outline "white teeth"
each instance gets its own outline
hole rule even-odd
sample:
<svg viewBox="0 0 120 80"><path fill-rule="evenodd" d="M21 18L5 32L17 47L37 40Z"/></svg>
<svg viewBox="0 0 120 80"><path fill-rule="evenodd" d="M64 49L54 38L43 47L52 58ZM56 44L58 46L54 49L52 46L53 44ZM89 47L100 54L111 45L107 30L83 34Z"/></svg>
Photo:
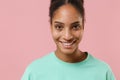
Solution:
<svg viewBox="0 0 120 80"><path fill-rule="evenodd" d="M63 43L65 46L69 46L73 44L71 43L65 43L67 42Z"/></svg>
<svg viewBox="0 0 120 80"><path fill-rule="evenodd" d="M63 42L61 43L65 46L71 46L74 42L76 40L71 41L73 42Z"/></svg>

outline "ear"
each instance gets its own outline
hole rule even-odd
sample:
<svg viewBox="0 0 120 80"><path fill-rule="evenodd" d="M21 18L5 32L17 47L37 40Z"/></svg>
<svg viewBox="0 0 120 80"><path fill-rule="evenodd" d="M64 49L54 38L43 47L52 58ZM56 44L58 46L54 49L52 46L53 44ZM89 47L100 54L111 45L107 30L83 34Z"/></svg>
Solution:
<svg viewBox="0 0 120 80"><path fill-rule="evenodd" d="M49 19L50 26L49 24L51 32L52 32L52 23Z"/></svg>

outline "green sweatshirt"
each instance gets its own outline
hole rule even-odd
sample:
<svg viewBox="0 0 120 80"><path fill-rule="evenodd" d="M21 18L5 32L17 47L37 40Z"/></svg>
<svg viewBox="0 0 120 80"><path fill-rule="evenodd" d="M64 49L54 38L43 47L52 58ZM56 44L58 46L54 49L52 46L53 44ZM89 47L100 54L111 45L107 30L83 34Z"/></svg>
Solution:
<svg viewBox="0 0 120 80"><path fill-rule="evenodd" d="M32 62L27 68L24 73L24 75L23 75L21 80L116 80L109 66L109 65L102 61L97 59L91 55L92 54L87 53L87 58L83 61L75 63L71 63L65 62L56 57L55 53L53 52L51 52L51 53L43 57Z"/></svg>

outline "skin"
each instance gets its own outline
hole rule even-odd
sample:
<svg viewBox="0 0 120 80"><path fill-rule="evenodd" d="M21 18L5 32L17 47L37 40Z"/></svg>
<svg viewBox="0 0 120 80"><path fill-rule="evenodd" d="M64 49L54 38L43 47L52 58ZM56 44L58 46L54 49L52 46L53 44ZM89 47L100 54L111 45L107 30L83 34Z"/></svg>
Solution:
<svg viewBox="0 0 120 80"><path fill-rule="evenodd" d="M62 6L55 11L54 14L53 19L52 17L51 31L53 39L56 44L57 49L56 49L55 53L57 57L66 62L74 63L75 62L79 62L85 59L86 57L85 53L79 50L78 48L80 41L81 41L84 30L84 28L82 18L80 14L75 7L70 4L66 4Z"/></svg>

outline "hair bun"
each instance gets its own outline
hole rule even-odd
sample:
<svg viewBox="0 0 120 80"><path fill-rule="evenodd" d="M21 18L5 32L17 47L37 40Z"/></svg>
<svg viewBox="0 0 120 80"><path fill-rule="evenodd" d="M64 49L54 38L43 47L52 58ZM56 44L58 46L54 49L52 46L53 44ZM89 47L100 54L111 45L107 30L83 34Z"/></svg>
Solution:
<svg viewBox="0 0 120 80"><path fill-rule="evenodd" d="M78 0L83 4L84 4L84 0ZM55 1L58 1L56 0L51 0L51 4L52 3ZM68 1L69 1L70 0L68 0ZM73 0L71 0L71 1L72 1Z"/></svg>

